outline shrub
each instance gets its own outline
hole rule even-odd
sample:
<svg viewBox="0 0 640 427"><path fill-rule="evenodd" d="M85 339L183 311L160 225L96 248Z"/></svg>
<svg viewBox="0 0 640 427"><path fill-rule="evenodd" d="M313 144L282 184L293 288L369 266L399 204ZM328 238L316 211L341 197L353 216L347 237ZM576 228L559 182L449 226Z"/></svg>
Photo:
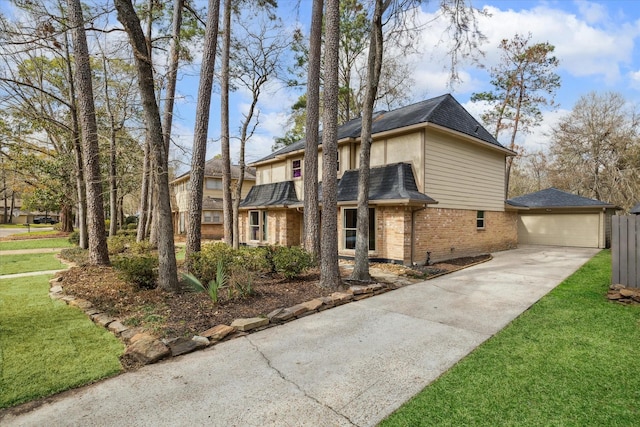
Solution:
<svg viewBox="0 0 640 427"><path fill-rule="evenodd" d="M229 267L233 265L236 257L235 251L225 243L217 242L203 245L201 251L191 254L188 261L188 270L203 283L208 283L216 278L217 266L220 261L225 267Z"/></svg>
<svg viewBox="0 0 640 427"><path fill-rule="evenodd" d="M291 279L297 276L301 273L314 265L314 260L311 254L299 247L271 247L271 261L276 272L283 275L286 279Z"/></svg>
<svg viewBox="0 0 640 427"><path fill-rule="evenodd" d="M80 266L84 266L88 265L89 261L89 255L88 250L79 247L70 248L64 249L60 252L60 257L64 259L72 262Z"/></svg>
<svg viewBox="0 0 640 427"><path fill-rule="evenodd" d="M137 286L142 289L154 289L157 285L156 281L157 277L158 257L149 255L129 255L125 256L121 256L114 260L113 265L120 273L122 279Z"/></svg>
<svg viewBox="0 0 640 427"><path fill-rule="evenodd" d="M131 227L128 226L132 224L135 226L133 228L136 228L138 223L138 217L134 215L130 215L126 217L124 223L127 227L125 228L131 229Z"/></svg>
<svg viewBox="0 0 640 427"><path fill-rule="evenodd" d="M137 224L135 223L127 223L129 224L125 224L125 227L124 225L123 229L130 230L137 230Z"/></svg>
<svg viewBox="0 0 640 427"><path fill-rule="evenodd" d="M142 240L144 241L130 243L129 247L129 251L134 254L146 254L151 253L154 249L153 245L147 240Z"/></svg>
<svg viewBox="0 0 640 427"><path fill-rule="evenodd" d="M118 254L124 252L127 246L131 243L131 239L127 236L123 235L114 235L116 236L111 236L107 238L108 251L110 255Z"/></svg>
<svg viewBox="0 0 640 427"><path fill-rule="evenodd" d="M78 231L74 231L70 233L68 237L68 241L72 244L77 245L75 246L79 245L80 238L80 234Z"/></svg>
<svg viewBox="0 0 640 427"><path fill-rule="evenodd" d="M106 219L105 222L105 229L107 233L109 233L111 220L110 219Z"/></svg>
<svg viewBox="0 0 640 427"><path fill-rule="evenodd" d="M135 229L129 230L131 229L119 229L121 230L117 230L116 235L121 236L126 236L135 238L135 237L137 233Z"/></svg>
<svg viewBox="0 0 640 427"><path fill-rule="evenodd" d="M271 266L267 259L267 247L242 247L237 251L236 260L236 264L240 264L243 268L255 272L271 271Z"/></svg>

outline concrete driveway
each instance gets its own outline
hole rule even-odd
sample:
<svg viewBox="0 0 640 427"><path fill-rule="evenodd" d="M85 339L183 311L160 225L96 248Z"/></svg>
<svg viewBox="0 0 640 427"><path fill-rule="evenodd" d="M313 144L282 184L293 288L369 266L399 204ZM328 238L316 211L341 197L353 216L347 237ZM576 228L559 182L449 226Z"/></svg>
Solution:
<svg viewBox="0 0 640 427"><path fill-rule="evenodd" d="M351 426L375 425L538 300L599 251L594 249L531 246L494 254L492 261L432 280L329 310L218 345L210 349L154 365L54 397L33 410L17 415L13 409L0 417L1 425L47 426L180 426L209 425L232 426Z"/></svg>

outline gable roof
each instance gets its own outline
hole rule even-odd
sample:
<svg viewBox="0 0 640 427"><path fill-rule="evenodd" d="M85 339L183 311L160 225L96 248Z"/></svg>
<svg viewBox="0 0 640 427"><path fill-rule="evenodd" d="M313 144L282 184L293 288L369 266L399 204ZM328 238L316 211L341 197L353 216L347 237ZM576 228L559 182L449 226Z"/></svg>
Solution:
<svg viewBox="0 0 640 427"><path fill-rule="evenodd" d="M594 208L617 208L616 206L609 203L598 200L580 196L553 188L547 189L513 198L507 200L507 203L513 206L536 208L564 208L571 207Z"/></svg>
<svg viewBox="0 0 640 427"><path fill-rule="evenodd" d="M374 113L373 118L372 135L383 132L423 123L431 123L477 138L487 143L506 150L484 127L449 94L440 96L390 111L382 111ZM362 118L356 118L338 127L338 140L346 138L360 138ZM304 149L306 140L301 140L272 153L257 161L254 164L272 159L282 155ZM321 135L317 143L321 144Z"/></svg>
<svg viewBox="0 0 640 427"><path fill-rule="evenodd" d="M245 199L241 202L240 207L282 206L286 206L299 203L301 202L297 197L293 181L285 181L259 185L254 185L250 190Z"/></svg>
<svg viewBox="0 0 640 427"><path fill-rule="evenodd" d="M221 158L213 158L205 162L205 168L204 173L205 177L222 177L223 169L223 163ZM245 167L244 179L255 181L256 179L256 170L252 167ZM240 166L231 164L231 179L238 179L240 175ZM181 179L190 174L189 170L173 180L176 181Z"/></svg>
<svg viewBox="0 0 640 427"><path fill-rule="evenodd" d="M396 163L370 169L369 201L398 200L404 200L408 202L416 202L426 204L438 203L427 195L419 192L415 180L411 165L407 163ZM338 202L353 201L357 201L358 197L358 186L359 170L349 170L344 173L338 184L338 191L337 198Z"/></svg>

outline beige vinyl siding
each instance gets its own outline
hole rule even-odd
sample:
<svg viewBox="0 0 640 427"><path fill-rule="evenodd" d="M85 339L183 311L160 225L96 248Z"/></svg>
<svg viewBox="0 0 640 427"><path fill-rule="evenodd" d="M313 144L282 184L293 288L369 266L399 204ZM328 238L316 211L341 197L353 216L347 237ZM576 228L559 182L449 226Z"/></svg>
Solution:
<svg viewBox="0 0 640 427"><path fill-rule="evenodd" d="M434 130L427 130L425 137L425 193L439 202L437 207L442 208L499 211L504 211L504 172L505 158L504 154L471 142L457 140L445 133Z"/></svg>
<svg viewBox="0 0 640 427"><path fill-rule="evenodd" d="M257 179L256 184L260 185L263 184L267 184L277 182L285 181L289 179L286 174L288 169L287 164L287 160L282 160L282 161L274 163L269 164L264 166L259 166L257 169Z"/></svg>

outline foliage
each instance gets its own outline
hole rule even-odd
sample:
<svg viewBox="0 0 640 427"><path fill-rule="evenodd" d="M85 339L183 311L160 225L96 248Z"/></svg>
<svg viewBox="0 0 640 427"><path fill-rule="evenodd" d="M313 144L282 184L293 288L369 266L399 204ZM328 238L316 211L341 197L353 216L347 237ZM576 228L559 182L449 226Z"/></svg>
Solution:
<svg viewBox="0 0 640 427"><path fill-rule="evenodd" d="M120 273L122 279L137 286L139 289L152 289L156 288L158 274L157 270L158 266L158 257L154 255L137 255L129 254L120 256L113 261L113 265Z"/></svg>
<svg viewBox="0 0 640 427"><path fill-rule="evenodd" d="M63 249L60 253L60 257L64 259L72 262L79 266L87 266L89 263L89 257L88 250L78 247Z"/></svg>
<svg viewBox="0 0 640 427"><path fill-rule="evenodd" d="M229 273L228 288L228 298L231 299L248 297L254 294L253 281L255 272L235 266Z"/></svg>
<svg viewBox="0 0 640 427"><path fill-rule="evenodd" d="M301 248L296 246L290 247L273 246L269 248L268 257L272 265L273 270L288 279L294 278L306 270L314 266L314 260L311 254Z"/></svg>
<svg viewBox="0 0 640 427"><path fill-rule="evenodd" d="M47 275L0 280L0 299L3 305L0 315L0 322L3 331L0 340L0 353L2 357L2 369L0 373L0 408L5 408L87 384L119 373L122 369L118 358L123 352L123 344L104 328L97 328L83 312L52 300L48 296L49 284Z"/></svg>
<svg viewBox="0 0 640 427"><path fill-rule="evenodd" d="M78 231L74 231L70 233L68 239L69 243L70 243L77 246L78 244L79 246L80 236L80 235Z"/></svg>
<svg viewBox="0 0 640 427"><path fill-rule="evenodd" d="M611 303L605 298L611 275L610 251L602 251L550 293L416 396L380 425L384 426L459 425L517 425L521 426L574 425L637 425L640 380L637 371L637 343L640 338L640 307ZM612 384L611 378L622 379Z"/></svg>
<svg viewBox="0 0 640 427"><path fill-rule="evenodd" d="M221 261L224 266L229 266L235 263L236 252L231 247L224 243L220 242L202 245L201 252L195 252L190 255L187 268L190 273L199 279L202 283L208 283L216 278L217 264Z"/></svg>
<svg viewBox="0 0 640 427"><path fill-rule="evenodd" d="M216 276L208 282L205 285L193 275L186 273L181 274L183 278L195 291L202 292L206 292L214 303L218 303L219 290L225 287L227 283L227 277L223 263L220 259L216 266Z"/></svg>
<svg viewBox="0 0 640 427"><path fill-rule="evenodd" d="M120 234L116 234L118 235L108 237L107 239L108 251L110 255L113 255L123 253L132 242L134 241L131 236Z"/></svg>
<svg viewBox="0 0 640 427"><path fill-rule="evenodd" d="M145 240L138 242L132 241L129 245L129 252L135 254L146 254L151 253L154 249L153 245L147 240Z"/></svg>

